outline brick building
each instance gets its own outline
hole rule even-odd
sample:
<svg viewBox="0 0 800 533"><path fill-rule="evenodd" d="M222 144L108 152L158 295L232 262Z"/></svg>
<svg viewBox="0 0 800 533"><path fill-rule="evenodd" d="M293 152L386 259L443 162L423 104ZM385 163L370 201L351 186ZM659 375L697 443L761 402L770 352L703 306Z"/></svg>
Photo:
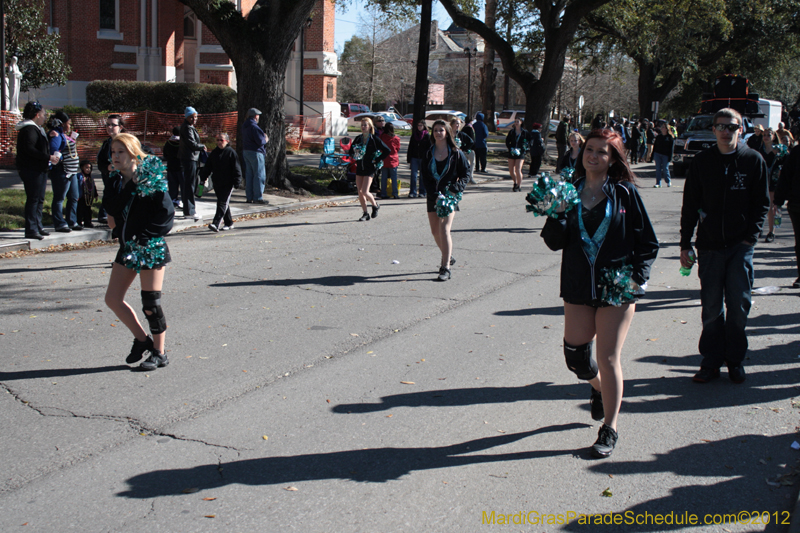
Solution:
<svg viewBox="0 0 800 533"><path fill-rule="evenodd" d="M236 88L236 78L233 66L214 36L196 17L191 10L176 0L45 0L45 19L50 31L61 34L60 49L73 71L65 86L36 91L36 96L46 105L52 107L67 105L86 106L85 89L89 82L102 79L121 80L189 82L224 84ZM311 14L312 22L305 31L304 78L304 106L306 115L331 113L332 117L339 117L340 108L336 100L337 58L334 49L334 4L329 0L319 0ZM285 86L286 115L299 114L300 60L299 37L287 68ZM257 0L231 0L246 15ZM26 95L21 95L20 102L27 101Z"/></svg>

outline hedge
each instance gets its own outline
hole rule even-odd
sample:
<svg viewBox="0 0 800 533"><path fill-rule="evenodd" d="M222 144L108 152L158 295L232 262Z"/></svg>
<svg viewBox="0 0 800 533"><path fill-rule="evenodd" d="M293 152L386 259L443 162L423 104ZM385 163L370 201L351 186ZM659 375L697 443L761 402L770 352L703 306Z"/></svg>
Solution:
<svg viewBox="0 0 800 533"><path fill-rule="evenodd" d="M86 91L87 107L93 111L114 110L119 112L148 110L164 113L183 114L185 107L192 106L200 113L222 113L237 111L237 100L236 91L229 87L215 84L123 81L95 81L88 84Z"/></svg>

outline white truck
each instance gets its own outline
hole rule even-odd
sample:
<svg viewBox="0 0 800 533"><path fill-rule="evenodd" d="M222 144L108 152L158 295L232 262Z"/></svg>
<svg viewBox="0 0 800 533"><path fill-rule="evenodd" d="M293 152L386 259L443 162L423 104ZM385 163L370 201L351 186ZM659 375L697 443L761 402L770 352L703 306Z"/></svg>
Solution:
<svg viewBox="0 0 800 533"><path fill-rule="evenodd" d="M759 99L758 101L759 115L763 114L763 117L754 116L752 120L754 125L761 125L766 129L772 129L773 131L778 129L778 125L781 121L782 109L782 104L781 102L764 99Z"/></svg>

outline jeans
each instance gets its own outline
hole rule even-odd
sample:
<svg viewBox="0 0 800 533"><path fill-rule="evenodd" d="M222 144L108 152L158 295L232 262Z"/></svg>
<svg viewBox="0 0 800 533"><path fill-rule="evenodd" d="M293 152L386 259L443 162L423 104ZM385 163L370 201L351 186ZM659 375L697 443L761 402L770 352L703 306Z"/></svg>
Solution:
<svg viewBox="0 0 800 533"><path fill-rule="evenodd" d="M390 168L384 167L381 170L381 194L383 197L387 197L387 180L391 178L393 183L393 192L392 196L395 198L399 198L399 185L397 177L397 167Z"/></svg>
<svg viewBox="0 0 800 533"><path fill-rule="evenodd" d="M43 229L42 220L43 206L47 182L47 173L31 170L20 169L19 174L24 186L26 197L26 201L24 210L25 216L25 236L31 236L38 233Z"/></svg>
<svg viewBox="0 0 800 533"><path fill-rule="evenodd" d="M216 212L212 223L219 228L221 221L224 221L224 225L229 226L233 226L233 220L229 204L233 188L233 183L222 182L224 183L215 183L215 192L217 200Z"/></svg>
<svg viewBox="0 0 800 533"><path fill-rule="evenodd" d="M648 144L642 143L639 147L639 158L638 158L640 162L645 161L645 157L647 153L648 147L647 149Z"/></svg>
<svg viewBox="0 0 800 533"><path fill-rule="evenodd" d="M184 178L182 192L183 212L184 216L192 216L196 214L195 203L195 192L198 182L198 176L197 171L198 165L198 161L190 160L181 160L181 164Z"/></svg>
<svg viewBox="0 0 800 533"><path fill-rule="evenodd" d="M173 204L177 206L178 202L181 197L180 195L185 187L184 182L182 169L175 170L167 170L168 188L168 193L173 202Z"/></svg>
<svg viewBox="0 0 800 533"><path fill-rule="evenodd" d="M475 152L471 150L470 152L466 154L467 159L468 163L468 170L467 175L468 179L468 183L476 183L473 176L473 173L475 165Z"/></svg>
<svg viewBox="0 0 800 533"><path fill-rule="evenodd" d="M77 226L77 203L79 195L77 174L66 175L63 171L56 170L50 172L51 183L53 190L52 215L55 229ZM66 221L63 212L63 204L66 197L67 201L67 206Z"/></svg>
<svg viewBox="0 0 800 533"><path fill-rule="evenodd" d="M741 243L721 250L698 250L698 270L701 286L702 321L703 327L699 343L699 352L703 358L700 366L718 369L725 363L729 368L740 365L744 359L748 346L745 329L751 304L751 292L754 280L753 258L754 248L746 243Z"/></svg>
<svg viewBox="0 0 800 533"><path fill-rule="evenodd" d="M247 201L262 200L266 181L265 164L265 156L260 152L249 150L244 150L243 156L245 162L246 196Z"/></svg>
<svg viewBox="0 0 800 533"><path fill-rule="evenodd" d="M671 185L671 179L669 169L670 159L668 155L654 153L653 156L655 162L656 170L656 185L661 185L662 172L664 175L664 179L667 185Z"/></svg>
<svg viewBox="0 0 800 533"><path fill-rule="evenodd" d="M487 147L477 147L477 145L474 149L476 157L476 169L481 172L485 171L487 163L486 164L487 154Z"/></svg>
<svg viewBox="0 0 800 533"><path fill-rule="evenodd" d="M426 193L421 171L423 163L423 160L418 158L411 158L410 161L411 172L410 181L410 196L417 196L417 179L419 179L419 195L425 195Z"/></svg>

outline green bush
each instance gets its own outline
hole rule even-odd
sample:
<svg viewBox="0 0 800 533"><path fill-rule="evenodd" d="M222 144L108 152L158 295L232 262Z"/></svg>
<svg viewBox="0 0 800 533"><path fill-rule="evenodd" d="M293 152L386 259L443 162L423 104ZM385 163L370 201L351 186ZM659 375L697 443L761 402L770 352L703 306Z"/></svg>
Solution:
<svg viewBox="0 0 800 533"><path fill-rule="evenodd" d="M237 100L236 91L226 86L210 84L192 83L111 81L96 81L90 83L86 88L87 107L93 111L112 110L119 112L141 111L145 110L182 115L186 106L193 106L200 114L233 112L237 110Z"/></svg>

